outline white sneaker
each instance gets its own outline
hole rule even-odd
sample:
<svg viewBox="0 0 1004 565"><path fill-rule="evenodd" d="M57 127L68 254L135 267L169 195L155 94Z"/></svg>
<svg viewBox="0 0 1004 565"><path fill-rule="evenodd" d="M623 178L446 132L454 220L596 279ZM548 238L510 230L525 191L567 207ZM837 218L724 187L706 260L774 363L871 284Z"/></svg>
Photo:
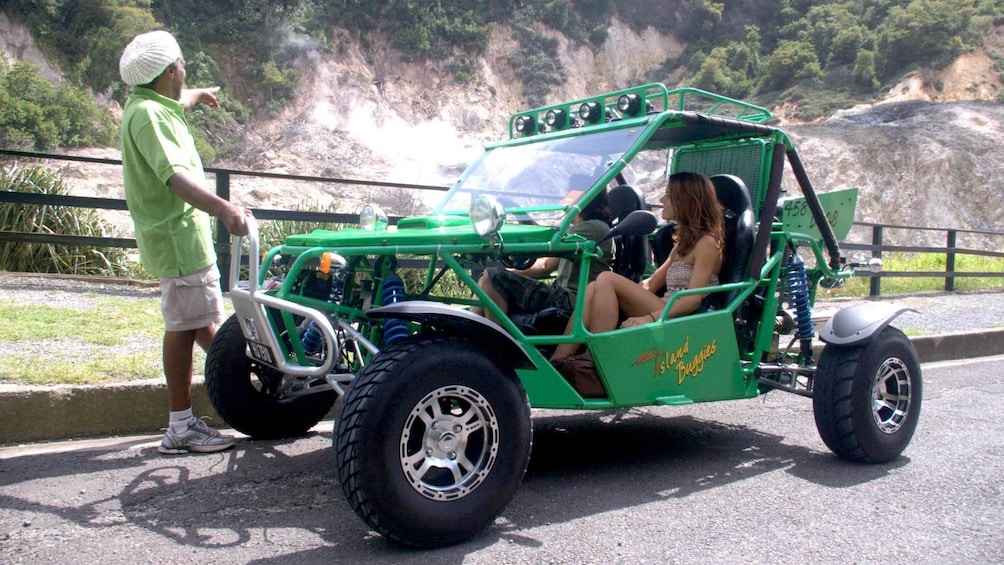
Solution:
<svg viewBox="0 0 1004 565"><path fill-rule="evenodd" d="M175 432L169 426L158 449L161 454L182 454L191 452L202 453L216 452L228 449L236 443L236 438L226 435L207 425L204 421L207 417L193 418L188 424L186 431L180 434Z"/></svg>

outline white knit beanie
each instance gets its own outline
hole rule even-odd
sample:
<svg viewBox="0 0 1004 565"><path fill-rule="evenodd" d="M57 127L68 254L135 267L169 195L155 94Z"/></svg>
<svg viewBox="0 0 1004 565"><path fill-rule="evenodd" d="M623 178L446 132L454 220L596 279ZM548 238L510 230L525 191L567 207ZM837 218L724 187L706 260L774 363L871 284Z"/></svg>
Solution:
<svg viewBox="0 0 1004 565"><path fill-rule="evenodd" d="M131 86L148 84L158 77L170 65L182 57L181 49L175 38L167 31L159 30L138 35L127 45L120 59L119 68L121 77L125 83Z"/></svg>

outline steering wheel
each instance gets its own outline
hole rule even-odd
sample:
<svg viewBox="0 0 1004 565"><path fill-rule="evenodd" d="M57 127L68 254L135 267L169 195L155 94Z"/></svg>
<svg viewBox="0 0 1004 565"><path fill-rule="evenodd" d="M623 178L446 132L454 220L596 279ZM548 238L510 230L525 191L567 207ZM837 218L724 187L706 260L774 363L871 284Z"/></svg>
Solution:
<svg viewBox="0 0 1004 565"><path fill-rule="evenodd" d="M524 270L529 268L536 262L537 258L536 256L527 254L507 254L503 253L498 259L506 266L518 270Z"/></svg>

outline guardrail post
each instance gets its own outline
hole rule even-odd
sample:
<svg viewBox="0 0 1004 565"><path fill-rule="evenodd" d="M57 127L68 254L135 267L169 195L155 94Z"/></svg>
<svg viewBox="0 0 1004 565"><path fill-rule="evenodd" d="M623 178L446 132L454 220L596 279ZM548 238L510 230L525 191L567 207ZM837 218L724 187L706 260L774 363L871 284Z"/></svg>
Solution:
<svg viewBox="0 0 1004 565"><path fill-rule="evenodd" d="M957 243L957 231L950 228L947 232L947 242L946 267L945 290L950 292L954 291L954 282L955 260L956 259L955 250Z"/></svg>
<svg viewBox="0 0 1004 565"><path fill-rule="evenodd" d="M873 257L882 258L882 253L881 248L883 237L883 227L880 225L875 225L872 229L872 244L878 247L871 252ZM881 277L874 273L870 281L870 296L875 297L879 296L880 294Z"/></svg>
<svg viewBox="0 0 1004 565"><path fill-rule="evenodd" d="M220 272L221 277L220 281L221 285L221 289L225 292L229 290L230 286L229 276L230 270L230 235L223 221L218 218L216 220L216 242L217 262ZM216 177L216 194L220 197L226 200L230 201L230 173L221 171L215 173Z"/></svg>

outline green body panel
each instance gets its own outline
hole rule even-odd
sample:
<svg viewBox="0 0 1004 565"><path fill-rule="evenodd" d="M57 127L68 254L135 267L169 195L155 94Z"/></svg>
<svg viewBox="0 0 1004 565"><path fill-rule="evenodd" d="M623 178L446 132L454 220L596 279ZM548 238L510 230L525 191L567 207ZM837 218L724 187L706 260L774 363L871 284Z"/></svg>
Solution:
<svg viewBox="0 0 1004 565"><path fill-rule="evenodd" d="M727 310L693 315L657 323L593 335L588 343L600 376L609 395L608 399L582 399L544 357L535 355L538 369L517 371L534 408L594 408L664 404L685 404L717 400L754 397L759 394L754 382L746 376L741 366L731 316Z"/></svg>
<svg viewBox="0 0 1004 565"><path fill-rule="evenodd" d="M697 402L755 395L757 390L749 391L739 363L739 356L731 316L726 310L688 316L661 323L653 323L599 335L590 344L594 359L615 403L619 405L641 405Z"/></svg>
<svg viewBox="0 0 1004 565"><path fill-rule="evenodd" d="M819 194L817 195L837 239L842 240L847 236L853 224L858 192L858 188L852 188ZM782 219L784 230L791 233L799 233L806 234L817 240L821 238L819 229L809 210L805 197L782 198L779 203L779 207L783 210Z"/></svg>

